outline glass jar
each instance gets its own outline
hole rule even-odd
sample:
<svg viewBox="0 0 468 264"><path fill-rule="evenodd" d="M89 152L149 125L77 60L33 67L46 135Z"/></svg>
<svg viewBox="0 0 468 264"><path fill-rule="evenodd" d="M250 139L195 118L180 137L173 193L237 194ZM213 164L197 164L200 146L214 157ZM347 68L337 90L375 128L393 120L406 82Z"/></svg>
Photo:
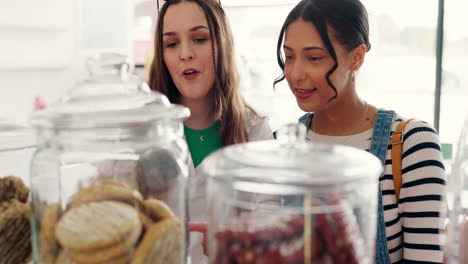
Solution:
<svg viewBox="0 0 468 264"><path fill-rule="evenodd" d="M9 122L0 120L0 178L8 176L15 176L19 178L29 187L29 174L31 157L35 149L36 138L33 130L27 127Z"/></svg>
<svg viewBox="0 0 468 264"><path fill-rule="evenodd" d="M468 263L468 253L466 249L468 248L468 115L467 115L461 132L456 150L455 158L452 166L451 183L453 187L453 199L450 203L451 210L450 215L448 229L449 236L447 246L447 255L449 264Z"/></svg>
<svg viewBox="0 0 468 264"><path fill-rule="evenodd" d="M188 150L183 135L183 121L190 115L187 108L171 104L163 94L146 91L128 83L123 77L128 69L121 60L97 60L98 64L91 72L115 68L120 70L106 71L102 74L92 74L90 79L80 83L64 97L46 110L36 114L33 119L39 138L38 148L32 160L31 181L33 208L33 218L32 222L34 259L35 263L185 263L186 255L186 224L187 218L186 191Z"/></svg>
<svg viewBox="0 0 468 264"><path fill-rule="evenodd" d="M378 159L371 154L354 148L335 145L313 144L304 140L306 131L303 126L292 125L278 132L278 140L253 142L227 147L208 157L202 169L208 180L207 190L208 200L208 248L210 263L343 263L373 263L374 259L378 185L378 181L382 168Z"/></svg>
<svg viewBox="0 0 468 264"><path fill-rule="evenodd" d="M0 120L0 242L0 254L2 263L27 263L31 258L31 230L30 226L31 210L31 206L29 202L29 175L31 158L35 149L35 136L33 130L23 126Z"/></svg>

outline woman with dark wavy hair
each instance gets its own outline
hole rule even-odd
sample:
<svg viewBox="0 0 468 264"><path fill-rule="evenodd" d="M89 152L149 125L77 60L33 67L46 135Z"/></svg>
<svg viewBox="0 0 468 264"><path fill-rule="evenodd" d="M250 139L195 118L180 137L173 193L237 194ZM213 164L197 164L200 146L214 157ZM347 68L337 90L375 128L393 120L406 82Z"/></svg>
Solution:
<svg viewBox="0 0 468 264"><path fill-rule="evenodd" d="M172 103L178 103L186 106L191 110L191 115L185 122L185 135L189 148L194 166L190 166L190 181L189 185L190 201L190 221L206 221L205 181L196 173L196 169L206 156L223 146L255 140L272 139L272 132L266 118L261 117L245 103L240 93L238 72L235 63L233 38L227 18L218 0L169 0L164 3L159 12L155 36L154 58L151 66L149 83L152 90L158 91L166 95ZM199 263L200 261L192 259L192 263Z"/></svg>
<svg viewBox="0 0 468 264"><path fill-rule="evenodd" d="M364 6L359 0L303 0L289 13L281 30L277 46L277 59L283 73L274 83L286 79L301 109L308 113L298 120L308 127L307 139L313 141L348 145L368 151L380 158L384 167L384 172L379 181L379 203L376 251L376 263L442 263L443 257L444 226L446 217L446 179L438 135L434 128L422 121L411 120L400 134L395 133L399 125L409 120L389 110L380 109L368 103L358 95L355 79L356 72L363 65L366 54L370 49L368 15ZM401 183L398 182L393 166L391 136L402 137L400 141L393 143L402 146L401 165Z"/></svg>

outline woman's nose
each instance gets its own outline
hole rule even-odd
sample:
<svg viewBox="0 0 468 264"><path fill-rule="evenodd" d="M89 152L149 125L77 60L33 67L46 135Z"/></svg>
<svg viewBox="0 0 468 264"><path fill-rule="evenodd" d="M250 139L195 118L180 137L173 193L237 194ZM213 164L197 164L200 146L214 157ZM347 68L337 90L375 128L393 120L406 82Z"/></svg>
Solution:
<svg viewBox="0 0 468 264"><path fill-rule="evenodd" d="M190 45L182 45L182 48L179 57L179 59L183 61L192 60L195 56L193 49Z"/></svg>
<svg viewBox="0 0 468 264"><path fill-rule="evenodd" d="M295 83L302 81L305 77L305 73L302 66L297 62L295 62L291 67L289 74L289 76L292 82Z"/></svg>

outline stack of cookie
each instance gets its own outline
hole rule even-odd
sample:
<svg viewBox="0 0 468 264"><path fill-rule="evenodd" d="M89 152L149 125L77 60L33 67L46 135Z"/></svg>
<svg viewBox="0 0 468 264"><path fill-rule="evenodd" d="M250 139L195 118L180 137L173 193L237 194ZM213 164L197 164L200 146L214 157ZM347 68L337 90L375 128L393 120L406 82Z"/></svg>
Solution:
<svg viewBox="0 0 468 264"><path fill-rule="evenodd" d="M30 262L31 254L31 230L29 221L31 213L31 207L27 202L29 191L20 178L13 176L9 176L4 178L0 178L0 260L0 264L18 264Z"/></svg>
<svg viewBox="0 0 468 264"><path fill-rule="evenodd" d="M184 247L184 238L182 224L162 201L151 199L144 200L139 192L115 180L111 180L95 184L76 193L73 199L63 212L58 206L51 206L44 211L41 222L40 241L41 263L48 264L61 264L65 263L74 264L120 264L181 263Z"/></svg>

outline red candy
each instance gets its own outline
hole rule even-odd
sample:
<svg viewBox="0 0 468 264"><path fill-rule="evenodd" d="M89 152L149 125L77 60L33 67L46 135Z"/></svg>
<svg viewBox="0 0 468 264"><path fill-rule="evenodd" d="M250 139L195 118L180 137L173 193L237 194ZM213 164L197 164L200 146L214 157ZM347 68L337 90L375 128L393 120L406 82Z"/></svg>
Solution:
<svg viewBox="0 0 468 264"><path fill-rule="evenodd" d="M230 221L220 230L215 235L217 245L216 254L213 264L271 264L276 263L299 264L306 263L305 259L304 244L310 243L309 251L311 258L307 263L314 264L322 263L339 264L356 264L364 257L363 239L356 220L351 208L335 194L330 194L327 204L334 205L338 210L328 213L318 213L311 216L311 237L308 243L304 237L304 226L305 220L304 215L275 212L254 212L242 215Z"/></svg>

